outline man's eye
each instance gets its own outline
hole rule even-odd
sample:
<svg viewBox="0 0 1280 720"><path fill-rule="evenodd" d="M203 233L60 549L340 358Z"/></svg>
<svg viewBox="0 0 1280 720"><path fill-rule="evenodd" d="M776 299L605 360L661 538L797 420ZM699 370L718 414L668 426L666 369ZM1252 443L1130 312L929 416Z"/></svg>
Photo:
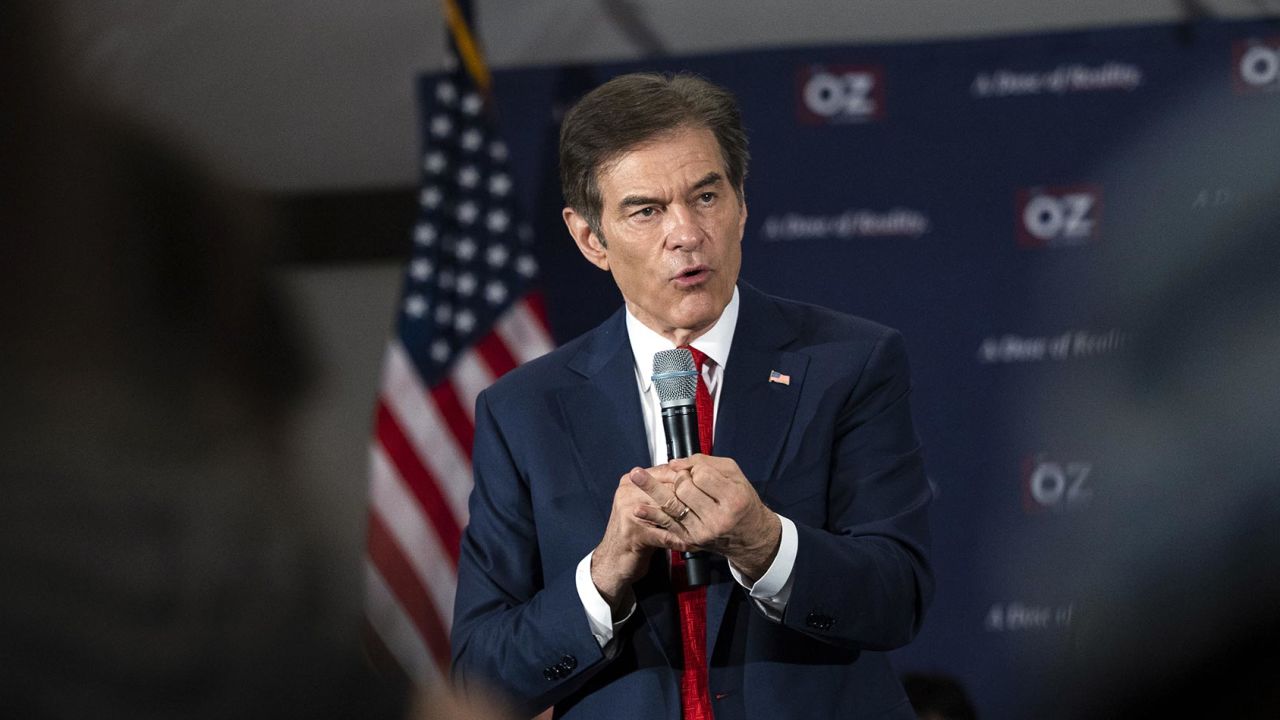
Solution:
<svg viewBox="0 0 1280 720"><path fill-rule="evenodd" d="M709 203L713 202L716 196L715 192L705 192L699 198L701 202L705 203Z"/></svg>
<svg viewBox="0 0 1280 720"><path fill-rule="evenodd" d="M652 207L644 207L635 214L642 217L651 217L656 213L656 209Z"/></svg>

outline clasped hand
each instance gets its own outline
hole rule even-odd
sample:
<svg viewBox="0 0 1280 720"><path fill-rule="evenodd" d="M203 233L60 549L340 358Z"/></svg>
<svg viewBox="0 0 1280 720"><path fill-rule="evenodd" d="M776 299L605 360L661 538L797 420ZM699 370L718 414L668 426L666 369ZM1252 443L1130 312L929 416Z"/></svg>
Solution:
<svg viewBox="0 0 1280 720"><path fill-rule="evenodd" d="M605 534L593 556L591 575L598 590L615 609L629 604L630 584L646 574L653 550L660 548L679 551L703 549L724 555L742 574L753 580L758 579L774 560L781 537L781 524L778 516L766 507L733 459L699 454L647 469L635 468L620 479Z"/></svg>

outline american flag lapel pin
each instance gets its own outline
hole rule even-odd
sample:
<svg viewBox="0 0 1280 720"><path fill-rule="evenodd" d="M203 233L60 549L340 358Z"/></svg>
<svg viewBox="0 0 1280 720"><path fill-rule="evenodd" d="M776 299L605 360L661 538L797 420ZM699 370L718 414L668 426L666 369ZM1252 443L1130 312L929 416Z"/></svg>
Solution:
<svg viewBox="0 0 1280 720"><path fill-rule="evenodd" d="M776 383L789 386L791 379L789 375L783 374L775 370L771 370L769 377L769 382Z"/></svg>

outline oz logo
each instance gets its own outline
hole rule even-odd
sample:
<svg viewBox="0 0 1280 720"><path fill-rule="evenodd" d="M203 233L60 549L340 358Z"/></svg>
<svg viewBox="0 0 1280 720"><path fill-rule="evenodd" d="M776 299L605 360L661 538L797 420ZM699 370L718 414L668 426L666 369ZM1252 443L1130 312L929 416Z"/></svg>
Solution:
<svg viewBox="0 0 1280 720"><path fill-rule="evenodd" d="M1034 514L1046 511L1064 511L1073 510L1087 505L1093 494L1090 478L1092 463L1078 461L1064 462L1049 459L1042 455L1035 455L1026 458L1023 463L1022 482L1023 507L1027 513Z"/></svg>
<svg viewBox="0 0 1280 720"><path fill-rule="evenodd" d="M1237 41L1233 46L1233 86L1238 93L1244 94L1280 90L1280 35L1266 40L1252 39Z"/></svg>
<svg viewBox="0 0 1280 720"><path fill-rule="evenodd" d="M800 68L797 77L797 112L799 120L806 124L823 124L881 120L884 116L883 72L880 67L848 65L835 66L813 65Z"/></svg>
<svg viewBox="0 0 1280 720"><path fill-rule="evenodd" d="M1024 247L1041 247L1085 244L1098 238L1102 201L1101 188L1093 185L1066 187L1044 187L1020 190L1016 196L1018 244Z"/></svg>

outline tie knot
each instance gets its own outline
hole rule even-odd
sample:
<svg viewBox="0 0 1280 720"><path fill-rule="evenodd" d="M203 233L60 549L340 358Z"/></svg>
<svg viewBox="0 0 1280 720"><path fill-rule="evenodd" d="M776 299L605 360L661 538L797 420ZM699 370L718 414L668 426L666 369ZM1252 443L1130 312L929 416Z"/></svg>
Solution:
<svg viewBox="0 0 1280 720"><path fill-rule="evenodd" d="M708 356L704 353L691 346L681 346L690 351L695 361L696 369L700 372L703 370L705 362Z"/></svg>

